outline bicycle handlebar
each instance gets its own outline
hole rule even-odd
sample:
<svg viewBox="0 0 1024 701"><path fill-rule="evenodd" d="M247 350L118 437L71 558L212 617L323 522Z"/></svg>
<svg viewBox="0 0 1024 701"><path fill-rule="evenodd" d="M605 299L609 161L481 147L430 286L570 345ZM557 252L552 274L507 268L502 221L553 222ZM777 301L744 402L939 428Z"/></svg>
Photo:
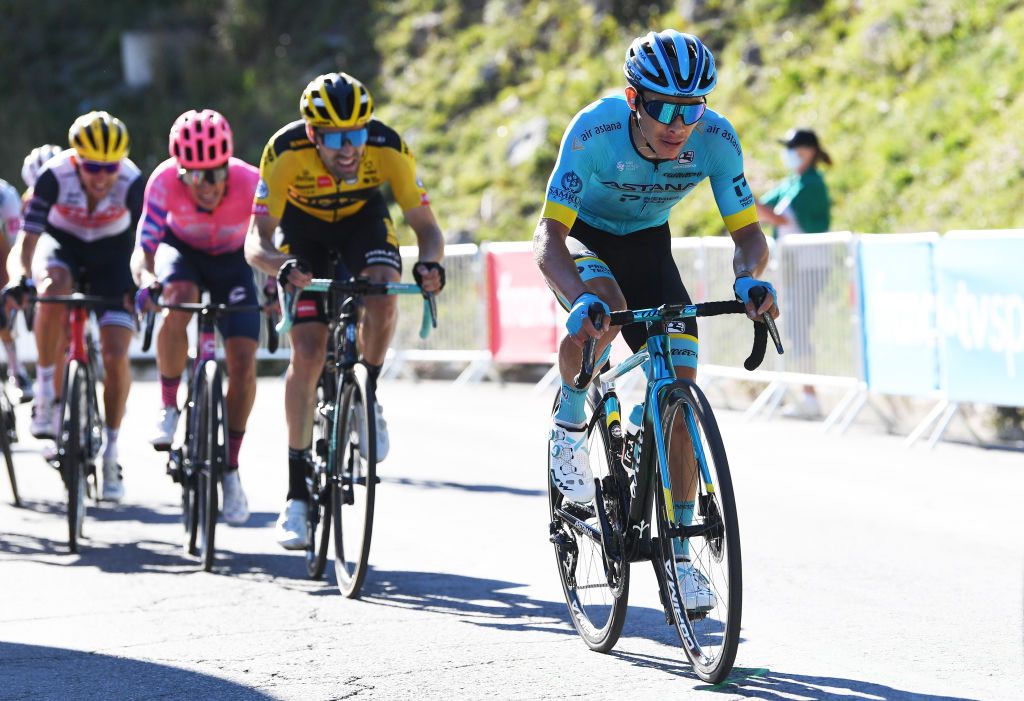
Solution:
<svg viewBox="0 0 1024 701"><path fill-rule="evenodd" d="M717 301L688 305L665 305L650 309L616 311L609 315L610 326L623 326L634 323L668 321L691 317L705 317L729 314L746 314L745 303L738 301ZM784 353L778 329L770 314L764 312L761 316L761 323L754 322L754 339L751 353L744 362L745 369L752 371L758 368L763 361L767 346L767 339L770 334L778 354ZM584 345L583 359L580 372L573 380L576 389L584 389L593 380L596 344L597 338L588 338ZM588 309L588 314L597 329L604 321L604 312L601 304L593 303ZM764 287L754 287L751 292L755 305L760 306L768 292Z"/></svg>
<svg viewBox="0 0 1024 701"><path fill-rule="evenodd" d="M157 308L175 311L210 313L215 315L246 312L268 312L268 317L273 305L273 300L269 300L261 305L231 305L220 303L181 303L167 304L154 301L153 303ZM148 352L151 346L155 322L155 312L150 311L145 314L142 349L143 352ZM273 324L268 324L268 349L272 353L276 352L278 345L278 336Z"/></svg>
<svg viewBox="0 0 1024 701"><path fill-rule="evenodd" d="M431 328L437 328L436 297L434 293L424 293L418 285L403 283L373 283L363 277L345 281L326 278L314 279L302 291L323 293L330 292L358 296L382 295L421 294L424 299L423 317L419 334L420 338L427 338ZM294 322L297 303L301 292L287 292L279 286L279 295L282 300L282 317L276 328L277 332L282 334L289 331Z"/></svg>

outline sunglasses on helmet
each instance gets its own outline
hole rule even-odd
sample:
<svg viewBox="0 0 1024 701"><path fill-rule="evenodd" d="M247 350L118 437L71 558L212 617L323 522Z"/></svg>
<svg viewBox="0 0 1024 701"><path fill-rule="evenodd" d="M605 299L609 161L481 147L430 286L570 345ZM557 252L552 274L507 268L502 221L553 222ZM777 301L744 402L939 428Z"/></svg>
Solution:
<svg viewBox="0 0 1024 701"><path fill-rule="evenodd" d="M101 173L113 174L119 171L120 166L120 162L108 163L82 160L80 164L84 171L91 174Z"/></svg>
<svg viewBox="0 0 1024 701"><path fill-rule="evenodd" d="M368 137L368 130L365 128L352 130L340 131L318 132L318 137L322 145L329 149L336 150L343 148L346 143L350 144L354 147L360 147L367 143Z"/></svg>
<svg viewBox="0 0 1024 701"><path fill-rule="evenodd" d="M658 100L651 100L645 101L642 96L638 95L639 100L648 114L658 122L668 125L672 123L677 116L681 117L684 125L688 126L694 124L701 119L706 109L706 101L694 104L681 104Z"/></svg>

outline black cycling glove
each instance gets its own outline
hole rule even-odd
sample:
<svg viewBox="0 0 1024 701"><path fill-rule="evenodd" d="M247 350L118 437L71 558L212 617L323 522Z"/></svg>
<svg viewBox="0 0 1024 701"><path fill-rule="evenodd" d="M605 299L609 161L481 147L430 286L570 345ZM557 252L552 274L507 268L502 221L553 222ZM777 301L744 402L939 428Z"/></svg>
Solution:
<svg viewBox="0 0 1024 701"><path fill-rule="evenodd" d="M435 270L439 271L440 279L440 289L444 288L446 280L445 268L440 263L434 262L421 261L416 263L413 269L413 275L416 283L422 287L423 277L418 268L422 266L426 268L428 272Z"/></svg>
<svg viewBox="0 0 1024 701"><path fill-rule="evenodd" d="M278 284L283 287L289 284L289 276L292 270L297 270L304 273L310 273L312 269L308 263L302 259L298 258L293 258L285 262L280 268L277 275Z"/></svg>

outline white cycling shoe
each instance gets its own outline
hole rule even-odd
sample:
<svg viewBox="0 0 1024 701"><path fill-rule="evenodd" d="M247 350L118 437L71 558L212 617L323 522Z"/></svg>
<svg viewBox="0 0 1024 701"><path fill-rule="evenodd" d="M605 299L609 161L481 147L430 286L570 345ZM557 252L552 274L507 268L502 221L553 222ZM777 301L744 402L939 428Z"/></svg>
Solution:
<svg viewBox="0 0 1024 701"><path fill-rule="evenodd" d="M308 505L306 501L297 499L289 499L286 503L285 509L280 514L275 527L275 539L277 543L287 550L299 550L304 549L308 546L307 527Z"/></svg>
<svg viewBox="0 0 1024 701"><path fill-rule="evenodd" d="M705 612L709 611L717 606L717 599L706 577L687 560L677 559L676 567L679 584L683 592L684 604L687 611L698 612Z"/></svg>
<svg viewBox="0 0 1024 701"><path fill-rule="evenodd" d="M554 422L549 435L549 470L552 482L559 491L569 500L579 503L584 503L592 500L595 494L593 474L589 465L589 454L586 428L571 429Z"/></svg>
<svg viewBox="0 0 1024 701"><path fill-rule="evenodd" d="M59 430L60 412L56 402L39 397L33 402L30 429L31 435L38 439L54 439Z"/></svg>
<svg viewBox="0 0 1024 701"><path fill-rule="evenodd" d="M116 460L103 460L102 467L102 500L107 501L118 502L122 500L124 495L124 488L121 467Z"/></svg>
<svg viewBox="0 0 1024 701"><path fill-rule="evenodd" d="M177 425L180 415L180 411L174 407L164 407L160 410L153 434L150 441L154 448L158 450L168 450L172 444Z"/></svg>
<svg viewBox="0 0 1024 701"><path fill-rule="evenodd" d="M245 524L250 516L247 499L241 484L237 468L224 473L222 481L223 503L222 514L226 523L235 526Z"/></svg>

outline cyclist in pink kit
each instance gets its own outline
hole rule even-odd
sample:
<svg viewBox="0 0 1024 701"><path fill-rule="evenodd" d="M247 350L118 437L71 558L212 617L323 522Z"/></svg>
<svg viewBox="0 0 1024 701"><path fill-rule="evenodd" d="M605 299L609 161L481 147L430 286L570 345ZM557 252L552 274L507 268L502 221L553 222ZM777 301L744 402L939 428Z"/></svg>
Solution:
<svg viewBox="0 0 1024 701"><path fill-rule="evenodd" d="M212 302L239 305L258 305L254 276L244 257L243 246L259 176L258 169L233 156L232 132L225 117L210 109L183 113L171 127L169 143L170 158L157 167L146 185L143 216L139 223L137 248L133 256L133 267L140 289L135 302L139 312L153 310L156 297L169 304L199 301L200 288L209 290ZM260 325L259 312L226 314L217 323L225 344L228 375L227 407L228 425L228 467L223 476L223 513L226 523L239 526L249 518L248 504L238 476L238 454L256 392L255 357ZM188 343L186 328L192 314L166 310L157 339L157 360L162 390L162 403L152 444L159 450L169 449L180 413L177 394L187 359Z"/></svg>

